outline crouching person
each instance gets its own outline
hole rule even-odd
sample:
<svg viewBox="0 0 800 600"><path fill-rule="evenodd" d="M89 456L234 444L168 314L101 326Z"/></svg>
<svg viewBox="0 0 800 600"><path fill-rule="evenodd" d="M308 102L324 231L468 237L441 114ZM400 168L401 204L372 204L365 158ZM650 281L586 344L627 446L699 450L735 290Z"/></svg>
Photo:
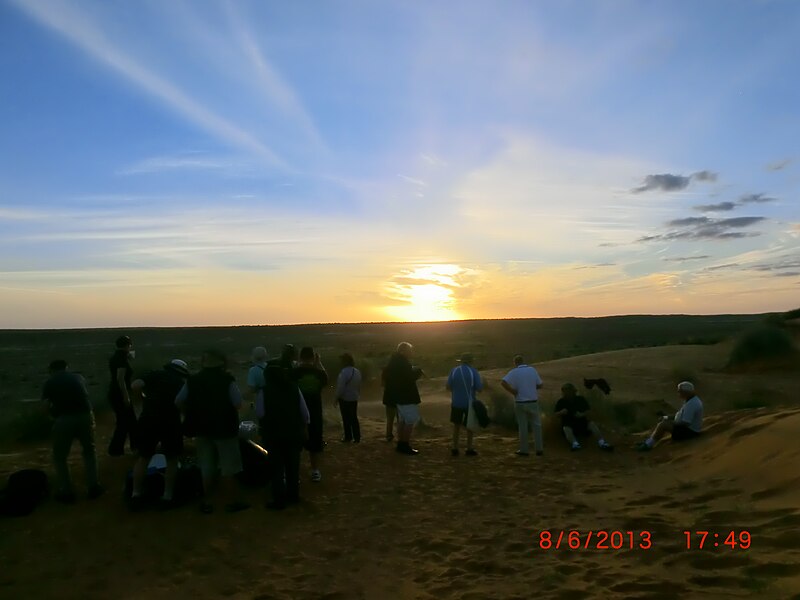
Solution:
<svg viewBox="0 0 800 600"><path fill-rule="evenodd" d="M134 381L131 386L134 397L139 396L142 402L142 407L138 423L138 455L133 471L132 493L129 508L134 511L143 508L144 482L148 465L159 444L167 462L163 495L161 501L161 508L170 508L174 506L174 492L178 469L178 460L183 452L183 439L180 416L175 400L189 376L189 371L185 361L178 359L174 359L159 370L153 371Z"/></svg>
<svg viewBox="0 0 800 600"><path fill-rule="evenodd" d="M555 416L561 417L562 430L573 451L583 448L577 438L593 435L597 438L599 448L606 451L614 450L612 446L606 442L599 428L595 422L589 419L590 407L587 401L583 396L577 395L577 388L569 382L561 386L562 396L557 402L555 408Z"/></svg>
<svg viewBox="0 0 800 600"><path fill-rule="evenodd" d="M238 411L242 403L241 394L233 376L227 371L226 357L219 351L209 350L203 353L201 370L197 375L190 376L178 395L175 402L185 413L185 432L195 437L197 456L202 475L204 494L200 509L204 513L211 513L215 509L211 501L218 485L228 502L225 506L226 512L237 512L250 507L242 500L240 488L234 476L243 470L238 436L239 424Z"/></svg>
<svg viewBox="0 0 800 600"><path fill-rule="evenodd" d="M68 372L67 363L63 360L55 360L49 365L50 377L43 387L42 398L50 414L54 417L53 434L53 458L57 481L56 500L69 504L75 501L68 464L68 459L73 441L77 439L82 447L88 498L93 499L105 492L98 482L95 440L95 422L84 379L80 375Z"/></svg>
<svg viewBox="0 0 800 600"><path fill-rule="evenodd" d="M281 360L269 362L264 371L264 416L261 422L262 441L269 454L272 500L266 504L267 509L282 510L289 504L299 503L299 478L300 456L304 443L308 440L310 416L306 403L293 375L291 358L285 352Z"/></svg>

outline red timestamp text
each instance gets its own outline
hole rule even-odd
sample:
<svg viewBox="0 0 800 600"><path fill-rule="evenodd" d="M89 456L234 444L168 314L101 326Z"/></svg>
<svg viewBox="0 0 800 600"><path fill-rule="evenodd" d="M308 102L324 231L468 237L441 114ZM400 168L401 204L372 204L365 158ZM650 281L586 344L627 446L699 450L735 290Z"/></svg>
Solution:
<svg viewBox="0 0 800 600"><path fill-rule="evenodd" d="M591 530L584 532L573 530L568 531L560 530L556 531L544 530L538 534L538 545L541 550L561 549L578 550L604 550L637 549L647 550L652 548L652 535L649 531Z"/></svg>
<svg viewBox="0 0 800 600"><path fill-rule="evenodd" d="M749 531L744 530L740 531L727 531L721 532L699 531L684 531L687 549L721 548L740 549L747 550L751 545L752 539Z"/></svg>

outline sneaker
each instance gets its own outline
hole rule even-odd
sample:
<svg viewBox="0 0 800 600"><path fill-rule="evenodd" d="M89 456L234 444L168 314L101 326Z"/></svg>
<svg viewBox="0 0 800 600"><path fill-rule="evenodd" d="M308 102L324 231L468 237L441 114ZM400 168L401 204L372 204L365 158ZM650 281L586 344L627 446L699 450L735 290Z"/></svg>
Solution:
<svg viewBox="0 0 800 600"><path fill-rule="evenodd" d="M646 452L651 450L652 448L645 442L640 442L636 447L638 451L642 452Z"/></svg>
<svg viewBox="0 0 800 600"><path fill-rule="evenodd" d="M354 438L353 443L358 444L359 444L361 440L359 439L355 439Z"/></svg>
<svg viewBox="0 0 800 600"><path fill-rule="evenodd" d="M457 449L451 449L451 457L452 455L454 457L459 456L459 450Z"/></svg>
<svg viewBox="0 0 800 600"><path fill-rule="evenodd" d="M319 470L315 470L311 472L311 481L314 482L320 482L322 478L321 473Z"/></svg>
<svg viewBox="0 0 800 600"><path fill-rule="evenodd" d="M576 443L571 446L571 451L577 451L582 449L582 446L578 443Z"/></svg>
<svg viewBox="0 0 800 600"><path fill-rule="evenodd" d="M528 452L523 452L519 450L514 453L518 456L526 457L530 455L529 454Z"/></svg>
<svg viewBox="0 0 800 600"><path fill-rule="evenodd" d="M411 447L409 443L405 442L398 442L396 449L397 452L402 454L409 455L415 455L419 453L419 451Z"/></svg>
<svg viewBox="0 0 800 600"><path fill-rule="evenodd" d="M476 450L472 449L467 449L465 454L468 456L477 456L478 454Z"/></svg>
<svg viewBox="0 0 800 600"><path fill-rule="evenodd" d="M87 496L91 500L98 498L104 494L105 490L101 485L97 484L89 488Z"/></svg>

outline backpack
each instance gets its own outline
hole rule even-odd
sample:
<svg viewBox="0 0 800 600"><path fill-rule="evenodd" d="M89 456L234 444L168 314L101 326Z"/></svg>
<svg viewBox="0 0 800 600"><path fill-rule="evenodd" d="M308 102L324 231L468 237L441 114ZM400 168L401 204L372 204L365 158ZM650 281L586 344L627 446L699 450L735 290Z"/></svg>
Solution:
<svg viewBox="0 0 800 600"><path fill-rule="evenodd" d="M25 516L29 514L45 499L49 496L49 484L47 474L43 471L35 469L24 469L11 474L8 479L8 484L5 490L0 493L0 515L11 516Z"/></svg>

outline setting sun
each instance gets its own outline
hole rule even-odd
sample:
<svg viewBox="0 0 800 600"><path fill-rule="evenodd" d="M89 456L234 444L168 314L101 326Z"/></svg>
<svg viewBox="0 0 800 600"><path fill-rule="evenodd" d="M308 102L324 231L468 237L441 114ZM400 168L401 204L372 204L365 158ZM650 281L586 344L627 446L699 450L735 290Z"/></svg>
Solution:
<svg viewBox="0 0 800 600"><path fill-rule="evenodd" d="M393 278L389 288L392 298L397 301L397 305L385 307L385 312L393 318L403 321L438 321L458 319L462 317L456 309L456 299L453 292L461 286L457 280L459 275L464 273L463 269L456 265L448 264L439 264L435 265L421 265L411 270L405 271Z"/></svg>

